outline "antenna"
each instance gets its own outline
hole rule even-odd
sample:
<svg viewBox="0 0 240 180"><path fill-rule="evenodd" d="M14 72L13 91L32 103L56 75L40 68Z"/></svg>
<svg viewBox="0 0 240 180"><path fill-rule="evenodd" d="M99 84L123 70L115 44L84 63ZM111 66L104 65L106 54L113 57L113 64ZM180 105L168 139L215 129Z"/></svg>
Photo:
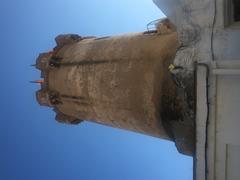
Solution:
<svg viewBox="0 0 240 180"><path fill-rule="evenodd" d="M30 81L30 83L43 84L45 82L43 81L45 80L42 79L38 80Z"/></svg>

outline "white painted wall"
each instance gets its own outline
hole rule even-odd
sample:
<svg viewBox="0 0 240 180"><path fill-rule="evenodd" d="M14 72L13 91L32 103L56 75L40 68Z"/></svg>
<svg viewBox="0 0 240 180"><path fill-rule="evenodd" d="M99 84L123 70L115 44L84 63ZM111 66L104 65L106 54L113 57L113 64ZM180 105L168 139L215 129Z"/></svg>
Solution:
<svg viewBox="0 0 240 180"><path fill-rule="evenodd" d="M239 169L240 165L240 74L240 22L226 26L226 4L228 0L153 0L154 2L176 26L178 31L179 37L182 47L178 52L175 60L175 64L181 65L186 67L193 68L193 62L204 62L208 64L210 68L210 75L209 79L210 85L208 89L209 95L210 108L208 132L207 163L208 167L207 180L240 180L240 173ZM206 104L205 80L206 72L203 67L198 69L197 87L199 88L197 94L197 125L196 180L205 180L205 146Z"/></svg>

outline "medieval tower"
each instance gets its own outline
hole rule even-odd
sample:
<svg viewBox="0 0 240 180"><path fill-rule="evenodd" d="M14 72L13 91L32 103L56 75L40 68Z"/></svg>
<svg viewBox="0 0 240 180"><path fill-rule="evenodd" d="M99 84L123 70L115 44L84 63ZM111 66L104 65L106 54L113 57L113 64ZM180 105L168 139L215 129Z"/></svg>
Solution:
<svg viewBox="0 0 240 180"><path fill-rule="evenodd" d="M171 72L175 68L172 64L177 50L179 46L175 27L167 20L163 20L155 30L148 31L141 33L129 34L120 36L106 37L83 37L76 35L69 34L56 36L56 42L57 46L50 52L40 54L35 65L41 72L41 88L36 94L39 104L52 107L56 113L56 120L62 122L73 124L77 124L85 120L141 133L156 137L175 141L179 151L189 155L193 153L193 115L192 98L191 93L188 93L188 100L184 99L182 93L179 93L179 83Z"/></svg>

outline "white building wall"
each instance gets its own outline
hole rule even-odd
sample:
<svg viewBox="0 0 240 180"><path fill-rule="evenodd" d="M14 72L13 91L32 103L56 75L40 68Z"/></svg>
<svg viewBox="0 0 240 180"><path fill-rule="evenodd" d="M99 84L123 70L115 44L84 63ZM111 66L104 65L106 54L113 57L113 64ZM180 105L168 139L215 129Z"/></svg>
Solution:
<svg viewBox="0 0 240 180"><path fill-rule="evenodd" d="M196 121L197 135L196 148L196 164L195 168L197 180L212 180L239 180L240 178L240 104L240 26L240 22L230 23L225 20L229 19L226 7L230 0L153 0L154 2L176 26L179 34L179 40L183 46L179 50L175 59L175 64L180 65L194 69L193 62L202 62L207 64L210 71L208 92L210 96L206 97L206 69L203 67L198 67L198 72L197 85L198 89L197 94L197 114ZM209 123L207 126L207 104L207 100L209 103ZM207 127L207 147L205 142L206 128ZM207 162L207 167L204 166Z"/></svg>

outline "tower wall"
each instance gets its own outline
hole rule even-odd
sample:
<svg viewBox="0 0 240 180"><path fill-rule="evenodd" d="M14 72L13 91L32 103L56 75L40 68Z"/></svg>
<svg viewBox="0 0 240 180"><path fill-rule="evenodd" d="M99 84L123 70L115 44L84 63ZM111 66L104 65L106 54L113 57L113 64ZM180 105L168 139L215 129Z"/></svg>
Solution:
<svg viewBox="0 0 240 180"><path fill-rule="evenodd" d="M61 102L55 106L61 113L75 117L79 119L92 121L114 127L126 129L159 137L169 139L162 125L160 114L161 108L161 98L165 92L174 95L175 91L175 87L170 77L170 73L168 72L168 68L174 57L178 46L176 33L161 35L154 33L147 34L139 33L113 37L84 39L74 43L66 44L56 52L55 56L61 58L59 67L53 68L48 72L48 89L58 93Z"/></svg>
<svg viewBox="0 0 240 180"><path fill-rule="evenodd" d="M178 38L175 27L166 19L157 24L157 30L153 30L141 33L130 34L118 36L97 38L95 37L83 37L71 34L57 36L55 40L57 44L53 51L40 54L35 65L41 72L41 76L45 81L41 84L41 88L36 94L39 104L52 107L56 114L56 121L72 124L77 124L83 121L90 121L109 126L128 130L174 141L178 151L184 154L191 155L194 153L194 120L195 116L194 107L195 102L194 89L194 77L192 73L180 66L176 66L172 64L179 46Z"/></svg>
<svg viewBox="0 0 240 180"><path fill-rule="evenodd" d="M56 38L57 45L52 53L44 53L40 55L37 61L37 66L42 72L42 76L45 81L37 95L38 100L41 105L53 106L57 114L56 118L60 121L71 123L77 123L83 120L91 121L110 126L129 130L167 139L170 139L168 135L163 127L160 113L162 110L161 100L163 95L172 96L176 96L176 89L168 68L172 62L178 46L177 35L175 32L170 32L161 34L157 32L138 33L119 36L98 38L92 37L83 38L77 35L61 35Z"/></svg>

